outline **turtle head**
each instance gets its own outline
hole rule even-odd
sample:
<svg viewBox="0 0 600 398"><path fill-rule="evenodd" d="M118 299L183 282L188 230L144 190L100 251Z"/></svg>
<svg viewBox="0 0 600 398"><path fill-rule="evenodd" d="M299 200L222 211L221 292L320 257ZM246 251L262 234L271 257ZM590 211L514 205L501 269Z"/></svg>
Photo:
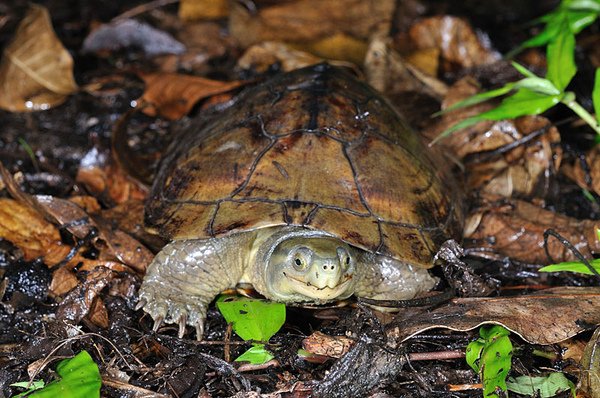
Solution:
<svg viewBox="0 0 600 398"><path fill-rule="evenodd" d="M292 236L277 243L271 252L266 265L266 281L271 294L279 300L286 302L303 301L323 302L347 298L353 294L355 282L356 259L350 246L335 237L327 236Z"/></svg>

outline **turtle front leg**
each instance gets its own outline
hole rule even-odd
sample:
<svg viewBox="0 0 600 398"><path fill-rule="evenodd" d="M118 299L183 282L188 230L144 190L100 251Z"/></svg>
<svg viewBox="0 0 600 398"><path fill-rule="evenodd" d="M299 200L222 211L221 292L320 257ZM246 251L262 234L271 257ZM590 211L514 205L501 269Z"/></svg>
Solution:
<svg viewBox="0 0 600 398"><path fill-rule="evenodd" d="M359 297L368 298L378 300L404 300L413 298L422 293L429 291L435 286L437 279L431 276L426 269L416 267L402 263L392 258L363 252L361 256L357 259L359 263L357 269L359 273L355 294Z"/></svg>
<svg viewBox="0 0 600 398"><path fill-rule="evenodd" d="M230 238L191 240L175 241L165 246L155 257L149 267L139 292L139 301L136 309L143 308L153 319L155 332L162 323L179 323L179 338L183 337L186 324L195 327L198 341L202 339L208 304L222 291L236 286L242 276L245 262L242 256L241 244L231 245Z"/></svg>

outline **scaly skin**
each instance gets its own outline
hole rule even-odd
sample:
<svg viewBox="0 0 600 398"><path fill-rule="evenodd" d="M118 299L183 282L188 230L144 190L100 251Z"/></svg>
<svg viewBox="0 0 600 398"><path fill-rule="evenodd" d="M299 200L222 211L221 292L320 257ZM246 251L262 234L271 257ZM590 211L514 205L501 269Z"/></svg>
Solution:
<svg viewBox="0 0 600 398"><path fill-rule="evenodd" d="M271 227L213 239L175 241L164 247L149 266L140 291L140 301L138 305L151 315L155 322L155 331L163 322L179 324L179 337L183 336L186 324L196 327L198 341L202 338L207 306L221 291L234 287L241 282L252 283L257 291L269 299L286 303L307 302L323 303L346 298L354 294L360 297L391 300L408 299L432 288L436 281L423 269L409 266L391 258L377 255L355 248L324 232L298 227Z"/></svg>

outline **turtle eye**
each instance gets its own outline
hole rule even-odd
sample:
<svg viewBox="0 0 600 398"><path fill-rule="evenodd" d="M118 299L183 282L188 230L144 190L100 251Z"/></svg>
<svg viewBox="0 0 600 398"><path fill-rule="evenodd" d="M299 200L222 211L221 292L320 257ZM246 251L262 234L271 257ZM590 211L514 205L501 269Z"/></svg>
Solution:
<svg viewBox="0 0 600 398"><path fill-rule="evenodd" d="M345 269L348 269L351 263L351 259L350 255L346 249L339 247L337 250L340 263Z"/></svg>
<svg viewBox="0 0 600 398"><path fill-rule="evenodd" d="M304 260L299 256L295 256L293 261L293 265L295 269L299 271L303 270L306 266L306 264Z"/></svg>

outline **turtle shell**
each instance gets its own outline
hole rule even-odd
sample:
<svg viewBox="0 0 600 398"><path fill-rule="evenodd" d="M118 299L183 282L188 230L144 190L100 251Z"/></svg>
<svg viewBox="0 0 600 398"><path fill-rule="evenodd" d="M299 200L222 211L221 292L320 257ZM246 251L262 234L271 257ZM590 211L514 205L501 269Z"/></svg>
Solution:
<svg viewBox="0 0 600 398"><path fill-rule="evenodd" d="M277 76L242 92L227 109L212 118L195 120L170 147L163 160L146 207L146 224L164 237L172 239L192 239L213 237L277 225L296 225L326 231L357 247L422 267L429 267L441 243L450 238L460 238L463 215L450 174L435 165L432 153L386 100L374 89L356 79L350 71L324 63Z"/></svg>

